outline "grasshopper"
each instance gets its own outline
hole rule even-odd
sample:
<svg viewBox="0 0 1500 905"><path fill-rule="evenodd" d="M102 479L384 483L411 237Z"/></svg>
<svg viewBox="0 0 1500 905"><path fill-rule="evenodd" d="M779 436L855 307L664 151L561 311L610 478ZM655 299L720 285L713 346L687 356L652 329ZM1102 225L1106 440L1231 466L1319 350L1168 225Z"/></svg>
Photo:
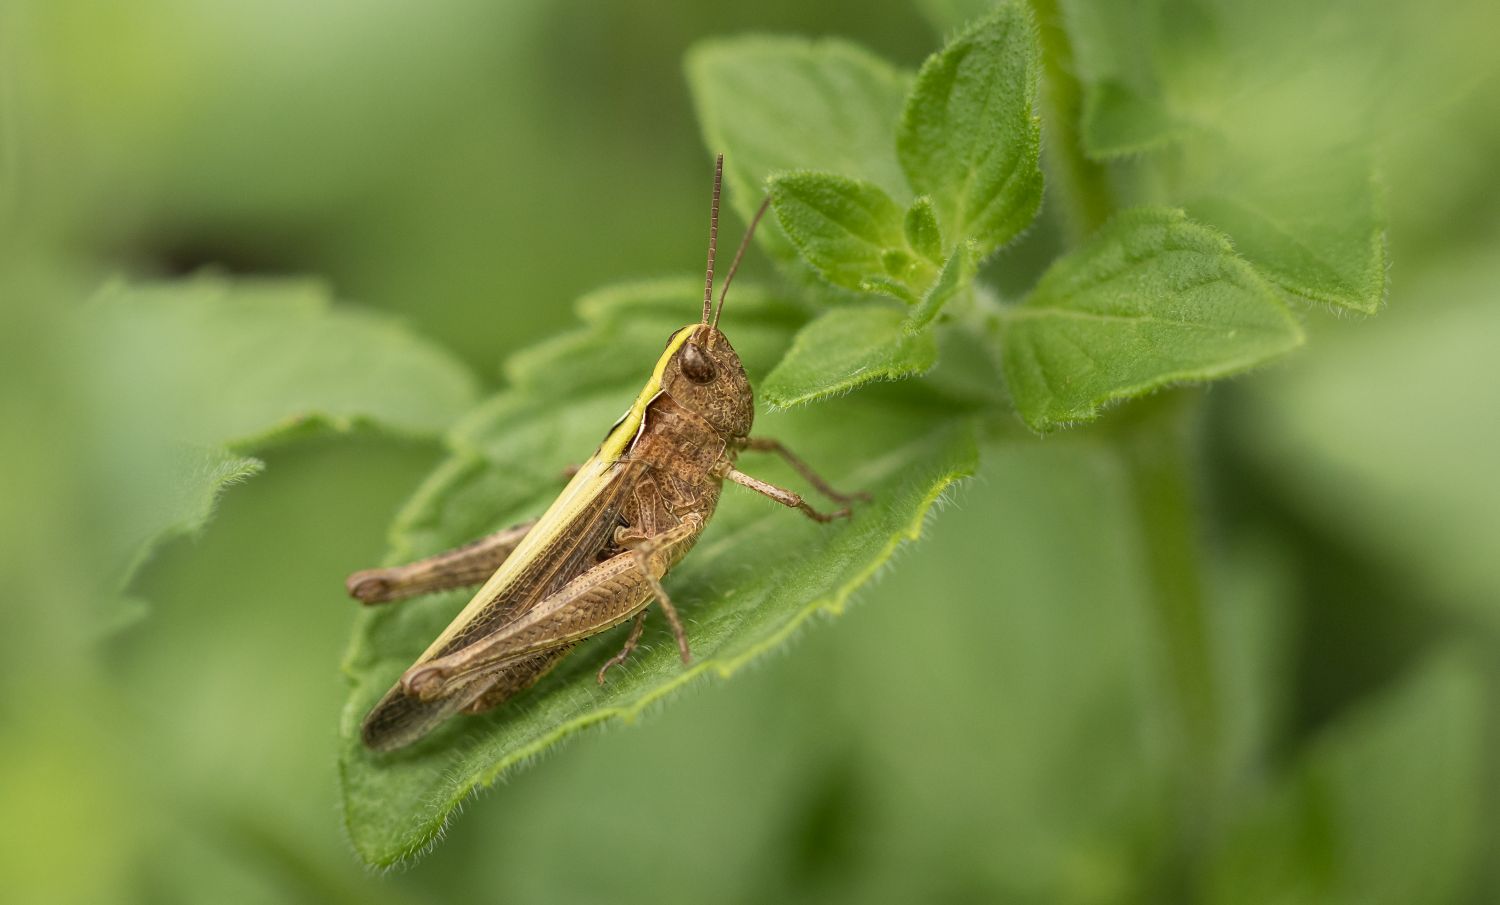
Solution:
<svg viewBox="0 0 1500 905"><path fill-rule="evenodd" d="M714 307L713 284L723 157L715 163L705 287L701 319L674 332L639 397L539 519L494 533L469 545L405 565L357 572L347 579L348 593L365 604L378 604L445 589L482 584L469 603L364 718L362 740L373 751L388 751L409 745L458 713L480 714L504 703L538 681L582 640L634 619L622 649L598 669L597 680L603 686L609 668L624 663L640 640L648 607L654 599L668 621L684 664L692 659L682 620L660 580L693 547L716 508L724 481L747 487L822 523L850 515L849 504L868 495L838 493L779 441L749 436L755 412L753 394L740 359L718 325L730 284L769 199L752 218ZM815 509L798 494L738 471L736 457L747 450L779 454L818 491L843 507L829 514Z"/></svg>

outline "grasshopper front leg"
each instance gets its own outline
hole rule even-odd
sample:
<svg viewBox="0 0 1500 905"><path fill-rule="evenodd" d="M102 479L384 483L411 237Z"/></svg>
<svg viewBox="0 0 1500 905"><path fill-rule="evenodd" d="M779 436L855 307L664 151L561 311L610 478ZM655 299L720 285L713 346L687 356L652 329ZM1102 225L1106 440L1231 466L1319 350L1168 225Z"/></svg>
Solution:
<svg viewBox="0 0 1500 905"><path fill-rule="evenodd" d="M812 507L798 494L792 491L753 477L737 470L729 459L722 459L718 464L714 473L720 477L755 491L789 508L797 509L813 520L823 523L850 516L852 511L847 505L831 513L824 513Z"/></svg>
<svg viewBox="0 0 1500 905"><path fill-rule="evenodd" d="M837 491L803 460L783 444L775 439L750 437L740 441L740 449L773 453L780 456L796 471L826 497L837 503L848 504L857 501L869 502L872 498L870 494L862 491L846 494Z"/></svg>
<svg viewBox="0 0 1500 905"><path fill-rule="evenodd" d="M676 547L691 540L702 528L702 517L691 513L682 523L664 532L631 543L630 548L594 566L496 632L456 652L412 667L400 679L406 694L425 701L440 698L473 675L491 671L519 659L573 644L616 626L641 612L654 598L661 602L679 637L679 644L686 649L680 621L658 581L666 572Z"/></svg>
<svg viewBox="0 0 1500 905"><path fill-rule="evenodd" d="M454 549L401 566L358 571L347 577L346 588L350 595L367 605L390 602L422 594L479 584L485 581L516 548L535 523L529 520Z"/></svg>

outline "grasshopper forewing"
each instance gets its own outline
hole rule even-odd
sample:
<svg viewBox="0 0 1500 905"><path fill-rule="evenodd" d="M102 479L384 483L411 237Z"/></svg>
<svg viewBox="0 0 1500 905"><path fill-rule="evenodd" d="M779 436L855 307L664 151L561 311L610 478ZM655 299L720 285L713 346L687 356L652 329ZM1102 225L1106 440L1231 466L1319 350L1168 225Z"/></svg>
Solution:
<svg viewBox="0 0 1500 905"><path fill-rule="evenodd" d="M469 603L367 715L361 733L366 746L381 752L412 743L458 712L479 713L498 706L538 681L580 641L634 618L624 649L599 669L601 685L608 668L624 661L639 640L648 604L656 601L670 624L684 663L691 659L686 634L660 579L690 550L714 512L725 479L762 493L821 522L850 515L847 504L864 495L837 493L778 441L749 437L754 415L753 394L739 358L717 325L730 282L766 205L762 203L739 248L715 307L712 299L723 155L715 164L707 270L701 320L675 332L633 405L541 517L448 552L403 566L358 572L348 578L348 592L367 605L484 581ZM819 491L845 507L827 515L812 508L797 494L737 471L736 456L748 449L780 454Z"/></svg>

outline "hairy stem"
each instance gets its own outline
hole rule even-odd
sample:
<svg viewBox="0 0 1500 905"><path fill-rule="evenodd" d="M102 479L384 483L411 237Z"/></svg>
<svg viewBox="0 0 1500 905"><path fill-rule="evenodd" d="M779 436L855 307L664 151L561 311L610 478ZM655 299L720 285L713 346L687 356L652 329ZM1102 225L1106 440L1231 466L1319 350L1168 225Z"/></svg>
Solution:
<svg viewBox="0 0 1500 905"><path fill-rule="evenodd" d="M1083 149L1080 130L1082 115L1082 90L1076 75L1072 45L1065 27L1065 16L1057 0L1032 0L1039 27L1043 61L1044 149L1053 197L1062 200L1064 221L1071 242L1075 243L1088 236L1108 219L1115 209L1114 193L1106 167L1087 157Z"/></svg>

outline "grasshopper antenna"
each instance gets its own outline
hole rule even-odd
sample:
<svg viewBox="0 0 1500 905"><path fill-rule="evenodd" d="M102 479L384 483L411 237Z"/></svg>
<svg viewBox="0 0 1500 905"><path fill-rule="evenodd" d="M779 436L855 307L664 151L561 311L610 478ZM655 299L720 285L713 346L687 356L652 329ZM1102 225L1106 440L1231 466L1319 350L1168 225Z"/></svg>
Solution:
<svg viewBox="0 0 1500 905"><path fill-rule="evenodd" d="M728 289L759 223L769 206L772 198L768 195L763 201L750 222L746 232L738 248L721 290L718 306L713 318L712 325L716 331ZM705 322L708 315L705 311Z"/></svg>
<svg viewBox="0 0 1500 905"><path fill-rule="evenodd" d="M716 158L711 207L711 223L707 259L704 299L701 323L708 324L712 307L713 279L716 250L723 164L723 154L719 153Z"/></svg>

